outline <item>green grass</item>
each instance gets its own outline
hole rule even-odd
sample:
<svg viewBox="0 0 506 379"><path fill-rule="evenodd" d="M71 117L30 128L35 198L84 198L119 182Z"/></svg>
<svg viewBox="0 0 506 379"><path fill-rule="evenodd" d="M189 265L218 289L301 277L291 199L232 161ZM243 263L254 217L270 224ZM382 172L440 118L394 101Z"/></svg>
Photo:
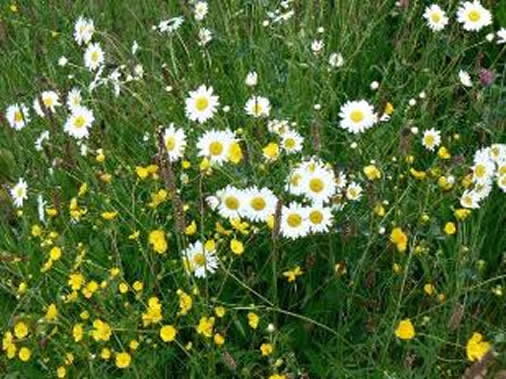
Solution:
<svg viewBox="0 0 506 379"><path fill-rule="evenodd" d="M279 8L279 1L255 0L212 1L203 25L213 31L213 39L205 49L197 45L199 27L186 1L136 0L20 1L14 14L6 1L0 5L0 110L18 101L30 105L43 90L56 89L63 98L72 87L79 87L96 118L88 142L89 156L80 156L77 142L62 131L66 116L62 106L52 118L40 118L31 110L31 123L20 132L10 128L2 112L0 137L0 330L3 334L21 319L30 324L31 334L16 345L32 349L30 362L0 356L0 374L7 378L54 377L70 351L75 361L67 367L68 378L266 377L278 371L292 378L459 378L471 364L466 357L466 343L474 332L480 332L498 353L488 369L492 374L506 367L506 302L491 290L506 285L506 210L503 193L497 186L465 222L458 222L455 236L444 235L443 226L454 217L475 150L496 143L506 143L505 46L486 42L485 34L506 26L506 2L482 1L494 16L494 24L477 33L465 32L455 19L458 1L440 2L451 18L446 30L434 34L421 16L429 2L412 0L404 10L391 0L299 1L291 5L296 14L286 23L264 28L267 12ZM335 213L335 222L330 232L293 241L284 238L273 242L269 228L258 223L258 233L233 234L245 244L245 253L238 258L229 251L229 237L216 236L222 267L206 281L185 275L179 253L189 243L215 237L215 222L232 227L204 204L204 198L228 184L243 188L253 184L270 188L287 203L293 198L283 192L285 177L303 156L315 155L345 172L364 187L364 196ZM186 222L197 221L198 234L187 237L176 230L171 200L149 209L150 194L164 187L163 179L139 181L134 168L154 163L157 155L156 127L173 122L184 129L189 143L184 158L191 162L189 170L173 165L180 196L187 206ZM118 98L104 85L88 95L86 89L95 76L82 66L84 49L73 42L73 24L81 14L93 19L97 30L93 41L99 41L106 54L107 73L115 66L143 64L144 80L125 84ZM265 163L261 149L277 138L266 130L267 121L252 119L242 109L253 92L268 97L272 104L271 118L293 120L304 139L304 153ZM227 164L207 175L200 173L195 143L205 130L212 128L239 130L248 159L237 165ZM391 120L356 136L339 128L339 109L346 101L364 98L380 113L388 101L396 107ZM203 83L212 86L230 113L219 112L203 126L186 119L183 103L189 92ZM109 283L90 298L66 304L61 297L70 293L67 282L82 243L87 255L80 269L86 279ZM195 325L218 304L227 307L225 318L216 320L215 330L227 338L221 348L195 332ZM421 146L421 132L433 127L441 131L443 143L453 156L446 162ZM103 347L126 352L131 339L141 342L127 370L99 357ZM141 316L151 296L157 296L163 304L163 322L144 327ZM29 183L29 196L19 214L7 192L21 176ZM41 245L52 231L59 233L52 243L63 248L63 257L46 273L40 272L51 247ZM78 203L88 211L79 223L70 223L69 204L83 182L90 190ZM160 228L168 233L169 251L163 256L157 255L148 244L149 231ZM178 33L169 37L150 30L162 20L181 15L186 19ZM89 334L94 318L106 320L114 330L109 342L95 342ZM59 214L43 226L38 219L36 198L39 193ZM409 233L409 248L400 254L388 239L394 225ZM400 319L411 318L417 333L413 340L401 341L393 334ZM198 288L190 314L178 317L178 287L189 293ZM178 328L177 342L165 344L158 336L160 325L171 323ZM431 168L457 179L451 191L440 190ZM143 280L142 294L119 294L118 283ZM361 170L373 160L383 174L381 180L369 182ZM495 82L486 88L477 80L480 67L494 71ZM328 71L328 55L336 50L343 54L344 66ZM471 73L475 87L466 90L456 76L461 68ZM36 151L33 143L44 129L52 134L43 151ZM298 264L305 273L290 284L282 273ZM44 322L45 308L55 302L60 313L56 321ZM254 90L243 85L247 72L256 70L260 82ZM77 344L72 337L72 327L79 321L85 326L85 338ZM249 328L246 314L253 310L262 318L257 330ZM270 357L261 357L259 346L269 340L276 348ZM311 41L322 38L326 44L320 56L312 54ZM373 207L380 201L388 201L384 218L373 215ZM434 284L443 301L423 293L426 282ZM408 172L412 168L427 171L427 180L417 180ZM32 237L30 229L37 223L45 229L42 238ZM114 209L119 214L114 221L104 221L100 214ZM95 149L104 149L106 161L95 162ZM19 297L16 290L21 282L28 283L28 291ZM129 52L134 39L141 47L135 57ZM66 68L56 65L62 54L70 60ZM111 279L108 269L120 267L120 276ZM109 185L99 178L104 172L113 175ZM92 315L86 322L78 315L85 309ZM135 229L141 233L137 241L127 238ZM380 89L373 92L368 85L377 79ZM421 131L417 136L408 132L413 125ZM265 331L270 322L276 327L272 334ZM411 98L417 98L417 106L407 106ZM395 263L403 268L397 273L391 269ZM336 264L347 269L336 275Z"/></svg>

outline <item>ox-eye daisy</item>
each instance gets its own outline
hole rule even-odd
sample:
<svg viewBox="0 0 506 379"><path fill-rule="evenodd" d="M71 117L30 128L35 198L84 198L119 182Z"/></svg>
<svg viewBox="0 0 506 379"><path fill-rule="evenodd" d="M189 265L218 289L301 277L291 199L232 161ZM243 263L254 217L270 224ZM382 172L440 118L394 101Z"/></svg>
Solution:
<svg viewBox="0 0 506 379"><path fill-rule="evenodd" d="M315 169L306 173L302 180L302 190L305 196L315 203L327 202L335 193L336 189L335 176L332 170L324 167L317 167Z"/></svg>
<svg viewBox="0 0 506 379"><path fill-rule="evenodd" d="M487 158L476 161L472 168L473 172L473 182L483 185L491 181L495 173L495 165L493 161Z"/></svg>
<svg viewBox="0 0 506 379"><path fill-rule="evenodd" d="M26 183L23 178L20 178L17 183L10 191L11 196L14 202L14 205L19 208L23 206L23 202L27 199L27 192L28 188Z"/></svg>
<svg viewBox="0 0 506 379"><path fill-rule="evenodd" d="M190 120L202 123L213 117L216 112L219 105L219 97L213 94L213 88L202 85L197 90L189 92L189 96L186 100L186 115Z"/></svg>
<svg viewBox="0 0 506 379"><path fill-rule="evenodd" d="M80 90L77 88L72 88L69 92L67 96L67 102L66 102L68 109L72 111L75 108L81 106L82 98Z"/></svg>
<svg viewBox="0 0 506 379"><path fill-rule="evenodd" d="M244 196L245 196L243 212L245 217L254 222L265 222L269 216L274 214L277 206L277 198L272 191L267 188L258 189L257 187L253 187L244 191Z"/></svg>
<svg viewBox="0 0 506 379"><path fill-rule="evenodd" d="M354 134L360 133L372 127L377 121L377 117L372 106L366 100L362 100L358 101L349 101L342 106L339 115L341 119L340 123L340 127Z"/></svg>
<svg viewBox="0 0 506 379"><path fill-rule="evenodd" d="M430 129L425 131L423 135L422 141L422 145L428 150L433 152L435 148L440 145L441 142L440 131L436 130L433 128Z"/></svg>
<svg viewBox="0 0 506 379"><path fill-rule="evenodd" d="M473 2L467 1L463 3L460 7L457 12L457 19L459 23L463 24L463 28L468 31L479 31L484 27L492 24L492 16L491 12L482 6L478 0L474 0Z"/></svg>
<svg viewBox="0 0 506 379"><path fill-rule="evenodd" d="M465 208L474 209L479 208L479 197L475 192L470 190L465 190L460 199L460 204Z"/></svg>
<svg viewBox="0 0 506 379"><path fill-rule="evenodd" d="M431 6L425 8L425 12L423 16L427 21L429 28L435 31L439 31L443 30L448 23L448 18L443 10L436 4L432 4Z"/></svg>
<svg viewBox="0 0 506 379"><path fill-rule="evenodd" d="M188 272L193 273L196 278L206 278L208 274L213 274L218 267L218 259L215 254L215 250L207 250L199 240L183 251L183 263L185 268Z"/></svg>
<svg viewBox="0 0 506 379"><path fill-rule="evenodd" d="M306 236L309 232L310 228L308 221L308 216L307 209L298 204L294 202L287 207L283 207L282 211L281 220L280 231L283 236L291 239L295 239Z"/></svg>
<svg viewBox="0 0 506 379"><path fill-rule="evenodd" d="M322 232L327 232L332 225L333 219L332 221L332 217L331 208L325 207L319 205L308 208L307 213L308 211L308 220L310 229L313 233Z"/></svg>
<svg viewBox="0 0 506 379"><path fill-rule="evenodd" d="M56 107L62 106L59 100L59 95L54 91L43 91L41 95L42 105L43 103L44 107L52 112L54 112Z"/></svg>
<svg viewBox="0 0 506 379"><path fill-rule="evenodd" d="M78 45L87 44L91 41L93 35L95 30L93 20L84 18L84 17L80 16L76 22L74 28L74 38Z"/></svg>
<svg viewBox="0 0 506 379"><path fill-rule="evenodd" d="M89 134L88 130L92 125L95 119L92 111L87 108L83 106L75 107L72 111L72 113L67 120L64 126L64 130L70 135L76 139L87 138Z"/></svg>
<svg viewBox="0 0 506 379"><path fill-rule="evenodd" d="M96 71L104 62L104 53L101 48L99 43L93 43L88 46L85 52L84 56L85 66L91 71Z"/></svg>
<svg viewBox="0 0 506 379"><path fill-rule="evenodd" d="M360 185L354 182L352 182L347 186L346 193L346 198L349 200L354 201L359 200L362 194L363 189Z"/></svg>
<svg viewBox="0 0 506 379"><path fill-rule="evenodd" d="M185 150L186 144L186 137L182 128L176 128L172 122L166 130L165 128L163 139L164 137L164 142L169 158L173 162L175 162L182 158Z"/></svg>
<svg viewBox="0 0 506 379"><path fill-rule="evenodd" d="M30 122L29 111L25 104L22 103L18 104L14 104L9 106L6 111L6 117L8 122L11 127L17 130L21 130Z"/></svg>
<svg viewBox="0 0 506 379"><path fill-rule="evenodd" d="M220 164L228 160L228 154L230 145L235 142L235 136L233 132L229 130L222 131L216 130L209 130L201 137L197 143L198 153L199 156L208 158L211 164Z"/></svg>
<svg viewBox="0 0 506 379"><path fill-rule="evenodd" d="M219 200L218 211L221 216L229 219L240 218L242 209L245 203L245 197L244 192L232 186L229 185L223 189L218 191L216 195Z"/></svg>
<svg viewBox="0 0 506 379"><path fill-rule="evenodd" d="M288 154L293 153L295 153L301 151L303 147L303 138L300 134L293 130L289 130L287 131L282 136L282 147Z"/></svg>
<svg viewBox="0 0 506 379"><path fill-rule="evenodd" d="M247 114L257 118L261 117L265 117L269 116L271 107L270 102L267 98L259 96L254 96L247 100L244 108Z"/></svg>

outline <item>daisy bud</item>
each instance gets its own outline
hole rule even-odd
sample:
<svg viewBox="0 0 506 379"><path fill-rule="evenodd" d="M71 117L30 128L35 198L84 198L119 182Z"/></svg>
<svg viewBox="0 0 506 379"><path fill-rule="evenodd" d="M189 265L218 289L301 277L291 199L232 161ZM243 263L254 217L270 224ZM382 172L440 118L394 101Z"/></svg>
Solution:
<svg viewBox="0 0 506 379"><path fill-rule="evenodd" d="M376 90L379 88L379 83L377 81L373 81L370 85L371 90L375 91Z"/></svg>
<svg viewBox="0 0 506 379"><path fill-rule="evenodd" d="M256 86L258 82L258 74L254 71L250 72L249 72L246 77L245 82L246 85L252 87Z"/></svg>

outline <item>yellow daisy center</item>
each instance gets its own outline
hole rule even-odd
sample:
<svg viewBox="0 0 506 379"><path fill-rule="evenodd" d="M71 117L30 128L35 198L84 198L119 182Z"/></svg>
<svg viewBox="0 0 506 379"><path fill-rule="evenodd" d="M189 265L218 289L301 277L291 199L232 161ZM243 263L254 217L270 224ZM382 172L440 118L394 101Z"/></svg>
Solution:
<svg viewBox="0 0 506 379"><path fill-rule="evenodd" d="M24 196L24 192L25 193L23 188L21 187L20 187L16 189L16 193L17 197L21 197Z"/></svg>
<svg viewBox="0 0 506 379"><path fill-rule="evenodd" d="M257 115L258 115L262 113L263 109L262 105L258 103L256 103L253 108L253 113Z"/></svg>
<svg viewBox="0 0 506 379"><path fill-rule="evenodd" d="M441 14L437 12L433 12L431 16L431 20L435 23L439 23L441 20Z"/></svg>
<svg viewBox="0 0 506 379"><path fill-rule="evenodd" d="M237 210L239 207L239 201L236 197L232 196L230 196L226 198L224 202L226 207L229 209L233 210Z"/></svg>
<svg viewBox="0 0 506 379"><path fill-rule="evenodd" d="M215 141L210 144L210 148L209 148L211 155L216 156L220 155L222 153L223 149L223 145L222 143L218 141Z"/></svg>
<svg viewBox="0 0 506 379"><path fill-rule="evenodd" d="M468 19L473 22L476 22L480 20L481 16L480 12L476 10L471 10L468 14Z"/></svg>
<svg viewBox="0 0 506 379"><path fill-rule="evenodd" d="M288 149L293 149L295 147L295 143L296 144L294 139L293 138L289 138L287 139L286 139L285 143L285 147Z"/></svg>
<svg viewBox="0 0 506 379"><path fill-rule="evenodd" d="M204 254L203 253L199 253L194 256L193 259L194 264L200 267L200 266L204 266L206 262L206 258Z"/></svg>
<svg viewBox="0 0 506 379"><path fill-rule="evenodd" d="M486 174L486 170L485 166L480 164L481 165L477 165L475 171L475 176L479 178L481 178L485 176Z"/></svg>
<svg viewBox="0 0 506 379"><path fill-rule="evenodd" d="M48 107L48 108L53 106L54 102L53 103L53 98L49 97L47 97L43 99L43 102L46 107Z"/></svg>
<svg viewBox="0 0 506 379"><path fill-rule="evenodd" d="M205 97L198 97L195 102L195 108L199 111L201 112L206 110L207 109L209 104L209 100Z"/></svg>
<svg viewBox="0 0 506 379"><path fill-rule="evenodd" d="M466 196L462 199L462 203L468 206L471 206L473 202L472 203L472 199L471 196Z"/></svg>
<svg viewBox="0 0 506 379"><path fill-rule="evenodd" d="M264 199L261 197L256 197L252 199L251 198L250 204L253 209L257 211L261 211L262 210L266 207L266 203Z"/></svg>
<svg viewBox="0 0 506 379"><path fill-rule="evenodd" d="M365 116L363 112L360 110L355 110L351 113L350 117L351 119L354 123L358 123L364 120Z"/></svg>
<svg viewBox="0 0 506 379"><path fill-rule="evenodd" d="M74 126L77 128L81 128L85 125L86 121L84 117L82 116L77 116L74 121Z"/></svg>
<svg viewBox="0 0 506 379"><path fill-rule="evenodd" d="M320 193L323 190L325 186L323 181L321 179L317 178L314 178L310 180L309 186L312 192Z"/></svg>
<svg viewBox="0 0 506 379"><path fill-rule="evenodd" d="M295 213L291 213L287 218L287 222L290 227L294 228L299 227L302 223L302 218L299 214Z"/></svg>
<svg viewBox="0 0 506 379"><path fill-rule="evenodd" d="M435 141L435 140L434 136L430 135L426 135L428 136L425 136L424 140L426 145L429 146L430 146L434 145Z"/></svg>
<svg viewBox="0 0 506 379"><path fill-rule="evenodd" d="M168 151L173 151L176 145L176 141L174 136L171 136L167 138L165 144Z"/></svg>
<svg viewBox="0 0 506 379"><path fill-rule="evenodd" d="M99 52L97 51L93 51L91 55L91 59L93 62L97 62L99 59Z"/></svg>
<svg viewBox="0 0 506 379"><path fill-rule="evenodd" d="M311 212L309 216L310 221L314 224L321 224L321 223L323 220L323 215L320 211L316 210L315 210Z"/></svg>
<svg viewBox="0 0 506 379"><path fill-rule="evenodd" d="M14 114L14 120L17 122L21 122L25 119L23 119L23 115L20 111L16 111Z"/></svg>
<svg viewBox="0 0 506 379"><path fill-rule="evenodd" d="M298 186L299 185L302 178L301 175L297 174L293 175L290 181L291 185L296 186Z"/></svg>

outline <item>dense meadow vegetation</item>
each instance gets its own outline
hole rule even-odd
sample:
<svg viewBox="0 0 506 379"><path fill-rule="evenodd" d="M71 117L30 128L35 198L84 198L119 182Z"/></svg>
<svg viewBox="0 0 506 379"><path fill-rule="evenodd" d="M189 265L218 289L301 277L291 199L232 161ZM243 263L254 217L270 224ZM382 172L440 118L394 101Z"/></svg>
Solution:
<svg viewBox="0 0 506 379"><path fill-rule="evenodd" d="M506 378L506 47L506 0L453 1L383 0L7 0L0 2L0 190L0 377L11 378Z"/></svg>

